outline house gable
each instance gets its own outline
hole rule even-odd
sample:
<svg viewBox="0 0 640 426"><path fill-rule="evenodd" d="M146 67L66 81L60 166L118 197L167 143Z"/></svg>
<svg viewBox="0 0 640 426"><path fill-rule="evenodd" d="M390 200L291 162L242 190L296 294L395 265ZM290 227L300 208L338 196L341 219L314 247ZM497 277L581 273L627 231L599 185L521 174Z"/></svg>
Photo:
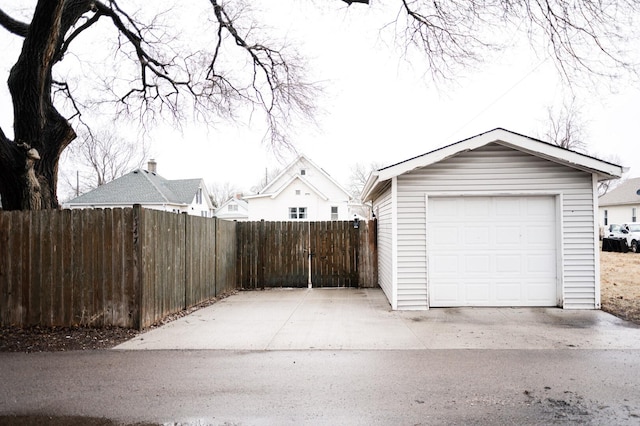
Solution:
<svg viewBox="0 0 640 426"><path fill-rule="evenodd" d="M304 155L300 155L282 172L258 194L246 196L245 198L249 203L249 220L291 220L291 210L297 211L301 209L305 212L302 218L310 220L347 220L351 197L348 192L324 171Z"/></svg>

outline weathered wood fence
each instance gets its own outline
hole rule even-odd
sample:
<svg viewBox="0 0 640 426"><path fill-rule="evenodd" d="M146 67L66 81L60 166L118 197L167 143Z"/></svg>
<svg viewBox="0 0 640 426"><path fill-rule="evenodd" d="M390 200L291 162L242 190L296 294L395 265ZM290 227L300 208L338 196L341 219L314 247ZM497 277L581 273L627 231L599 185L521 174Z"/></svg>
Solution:
<svg viewBox="0 0 640 426"><path fill-rule="evenodd" d="M237 228L238 264L236 270L238 288L250 289L270 287L307 287L310 281L313 287L377 287L377 254L376 249L375 222L361 221L357 227L350 221L302 222L262 222L238 222Z"/></svg>
<svg viewBox="0 0 640 426"><path fill-rule="evenodd" d="M352 222L233 222L145 209L137 207L121 209L104 209L0 212L0 325L28 326L32 325L55 326L87 325L96 327L113 326L144 328L169 315L237 288L250 289L269 287L306 287L311 279L313 287L341 286L362 287L377 287L375 222L361 222L357 229Z"/></svg>
<svg viewBox="0 0 640 426"><path fill-rule="evenodd" d="M24 326L33 325L60 326L81 325L143 328L170 314L194 305L235 288L236 246L236 223L144 209L137 207L124 209L72 210L20 212L0 212L0 324Z"/></svg>

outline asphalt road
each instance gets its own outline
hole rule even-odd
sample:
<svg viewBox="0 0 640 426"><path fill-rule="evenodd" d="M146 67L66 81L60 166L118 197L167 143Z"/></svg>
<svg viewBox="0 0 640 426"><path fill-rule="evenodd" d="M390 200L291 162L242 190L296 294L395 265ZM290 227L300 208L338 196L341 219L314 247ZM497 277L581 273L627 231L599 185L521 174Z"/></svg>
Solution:
<svg viewBox="0 0 640 426"><path fill-rule="evenodd" d="M515 350L458 349L454 350L302 351L242 351L204 350L112 351L24 354L0 353L0 424L147 424L230 425L295 424L392 425L579 424L640 424L640 350L573 350L569 349Z"/></svg>

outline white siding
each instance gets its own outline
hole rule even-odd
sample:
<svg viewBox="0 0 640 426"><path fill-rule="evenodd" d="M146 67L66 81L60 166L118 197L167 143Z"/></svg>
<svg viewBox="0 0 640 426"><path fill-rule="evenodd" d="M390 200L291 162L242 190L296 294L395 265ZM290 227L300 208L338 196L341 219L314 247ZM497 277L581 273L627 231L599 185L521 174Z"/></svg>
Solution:
<svg viewBox="0 0 640 426"><path fill-rule="evenodd" d="M398 278L398 309L419 309L428 307L427 300L426 206L425 195L501 194L508 195L536 193L561 194L562 206L561 221L563 228L561 251L564 255L562 296L565 308L599 308L598 297L599 286L595 274L596 246L594 242L595 224L592 175L497 144L490 144L474 151L466 152L427 167L398 176ZM380 259L385 257L381 250Z"/></svg>
<svg viewBox="0 0 640 426"><path fill-rule="evenodd" d="M393 221L392 196L391 185L376 199L376 201L373 206L373 211L375 212L377 220L377 239L378 261L378 282L394 309L393 266Z"/></svg>

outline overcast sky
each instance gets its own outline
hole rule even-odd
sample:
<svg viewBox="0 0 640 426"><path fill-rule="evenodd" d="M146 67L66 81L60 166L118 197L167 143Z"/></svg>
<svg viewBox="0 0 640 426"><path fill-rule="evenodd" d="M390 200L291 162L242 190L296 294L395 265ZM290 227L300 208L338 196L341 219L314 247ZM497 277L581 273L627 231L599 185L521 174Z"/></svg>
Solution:
<svg viewBox="0 0 640 426"><path fill-rule="evenodd" d="M342 184L347 185L351 167L356 163L389 165L486 131L498 127L535 137L541 137L546 128L547 107L561 105L569 92L561 83L551 62L529 52L528 46L518 44L475 69L464 70L454 81L437 84L430 80L423 65L416 61L408 64L394 48L392 39L379 31L382 22L376 9L357 4L321 10L297 0L268 1L269 14L260 15L277 27L279 34L299 44L299 51L307 57L312 77L325 85L325 91L317 101L321 112L316 116L317 126L302 124L292 129L292 138L298 151L305 154ZM158 163L158 172L166 178L174 179L202 177L208 184L230 182L246 192L264 176L266 169L281 168L294 157L293 153L281 153L279 158L261 142L264 130L259 118L241 124L221 123L213 130L191 125L178 132L166 126L159 126L152 134L151 150ZM637 84L620 80L614 88L616 94L604 89L577 90L577 101L584 106L581 112L589 151L597 156L610 157L616 154L623 165L631 167L628 177L640 176L640 158L638 146L640 131L640 91ZM3 88L2 111L11 111ZM0 122L5 132L10 124L5 113ZM0 48L7 46L2 40L12 36L1 32ZM12 62L4 64L3 72L7 71Z"/></svg>
<svg viewBox="0 0 640 426"><path fill-rule="evenodd" d="M322 112L317 118L317 129L306 125L292 130L296 147L343 184L348 183L351 167L357 162L392 164L497 127L536 137L542 136L547 127L548 107L559 107L571 94L561 82L551 61L533 54L526 43L517 45L476 69L463 72L454 81L437 84L430 80L422 64L406 62L380 27L379 14L366 6L357 5L319 12L315 8L291 0L279 2L274 21L295 42L300 43L300 50L307 57L314 76L325 83L326 91L318 101ZM236 183L247 190L263 176L265 168L282 167L282 162L260 143L261 135L260 122L256 120L252 129L230 126L207 135L196 129L188 129L184 138L176 137L193 148L186 151L168 139L156 147L160 173L175 178L198 170L209 181ZM613 93L605 89L576 89L577 101L584 107L581 111L589 152L604 157L618 155L623 165L631 167L629 176L640 176L640 158L638 146L640 131L640 90L629 82L619 82ZM285 155L285 162L295 155Z"/></svg>

